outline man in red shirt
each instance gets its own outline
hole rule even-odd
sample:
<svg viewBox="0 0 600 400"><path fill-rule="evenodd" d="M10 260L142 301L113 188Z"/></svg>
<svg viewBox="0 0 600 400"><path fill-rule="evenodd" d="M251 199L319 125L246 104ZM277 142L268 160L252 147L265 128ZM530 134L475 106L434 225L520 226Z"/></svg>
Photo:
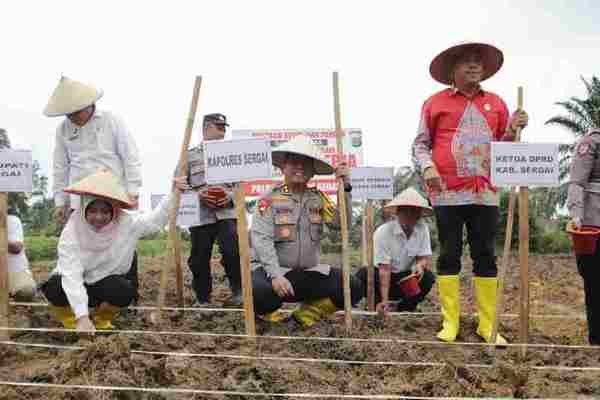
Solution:
<svg viewBox="0 0 600 400"><path fill-rule="evenodd" d="M466 226L468 243L472 260L479 319L477 334L489 343L496 308L497 272L495 252L495 240L499 221L498 196L490 181L490 142L495 141L513 141L517 129L527 126L528 116L524 111L516 111L511 117L505 103L499 96L482 88L480 82L493 76L502 66L503 54L497 47L481 43L464 43L449 48L435 57L430 66L430 73L435 80L451 87L434 94L423 105L418 133L413 145L413 157L417 167L422 171L431 202L434 208L440 244L440 253L437 264L438 285L443 317L443 329L436 335L439 339L449 342L454 341L459 332L460 300L459 276L463 245L463 227ZM506 343L505 339L499 335L496 343Z"/></svg>

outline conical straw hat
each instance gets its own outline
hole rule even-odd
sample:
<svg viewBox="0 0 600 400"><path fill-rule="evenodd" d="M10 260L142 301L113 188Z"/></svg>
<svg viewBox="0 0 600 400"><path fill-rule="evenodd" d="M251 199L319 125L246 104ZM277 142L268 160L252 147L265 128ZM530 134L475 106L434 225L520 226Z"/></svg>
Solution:
<svg viewBox="0 0 600 400"><path fill-rule="evenodd" d="M272 151L272 161L275 166L282 168L287 154L296 154L308 157L314 160L315 174L318 175L326 175L333 174L335 170L332 165L323 159L321 151L317 146L313 144L310 138L304 135L298 135L291 140L285 143L275 150Z"/></svg>
<svg viewBox="0 0 600 400"><path fill-rule="evenodd" d="M118 179L109 171L107 169L103 169L81 180L65 189L64 192L79 195L92 196L116 202L123 208L128 209L133 207L133 204L131 203L127 194L120 184Z"/></svg>
<svg viewBox="0 0 600 400"><path fill-rule="evenodd" d="M458 57L468 50L474 50L480 53L483 64L483 72L482 81L487 79L494 75L501 68L504 59L503 54L498 48L489 44L476 42L461 42L439 53L432 61L430 65L430 75L437 81L444 84L451 85L452 81L451 75L456 61Z"/></svg>
<svg viewBox="0 0 600 400"><path fill-rule="evenodd" d="M421 208L423 212L423 216L431 216L433 213L433 209L428 203L426 199L422 196L413 188L409 187L396 196L395 198L384 206L384 208L405 206Z"/></svg>
<svg viewBox="0 0 600 400"><path fill-rule="evenodd" d="M43 112L45 116L52 117L66 115L83 109L93 104L103 96L103 91L92 86L68 78L63 75L60 80Z"/></svg>

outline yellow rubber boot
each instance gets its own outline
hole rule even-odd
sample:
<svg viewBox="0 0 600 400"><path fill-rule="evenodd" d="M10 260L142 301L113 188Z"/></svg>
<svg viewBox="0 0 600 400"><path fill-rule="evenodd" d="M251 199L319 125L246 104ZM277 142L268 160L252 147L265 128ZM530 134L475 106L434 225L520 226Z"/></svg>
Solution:
<svg viewBox="0 0 600 400"><path fill-rule="evenodd" d="M56 306L51 304L47 307L49 307L49 311L51 315L62 323L65 329L76 329L76 320L75 315L70 306Z"/></svg>
<svg viewBox="0 0 600 400"><path fill-rule="evenodd" d="M437 338L446 342L454 342L459 332L460 322L460 284L458 275L442 275L438 277L438 286L440 302L442 307L443 323L442 330L437 333Z"/></svg>
<svg viewBox="0 0 600 400"><path fill-rule="evenodd" d="M318 321L336 312L337 308L330 298L322 298L322 299L306 301L299 308L293 312L293 317L304 327L309 327L313 325Z"/></svg>
<svg viewBox="0 0 600 400"><path fill-rule="evenodd" d="M97 330L107 330L114 329L114 326L112 325L112 321L120 310L120 307L114 306L107 303L103 303L98 306L93 314L93 319Z"/></svg>
<svg viewBox="0 0 600 400"><path fill-rule="evenodd" d="M263 321L274 322L279 322L283 321L286 317L281 311L277 310L276 309L275 311L265 314L260 317Z"/></svg>
<svg viewBox="0 0 600 400"><path fill-rule="evenodd" d="M477 334L490 344L491 338L493 322L496 314L497 294L497 278L493 277L473 277L477 301L479 322L477 330ZM496 344L507 344L507 340L499 334L497 334Z"/></svg>

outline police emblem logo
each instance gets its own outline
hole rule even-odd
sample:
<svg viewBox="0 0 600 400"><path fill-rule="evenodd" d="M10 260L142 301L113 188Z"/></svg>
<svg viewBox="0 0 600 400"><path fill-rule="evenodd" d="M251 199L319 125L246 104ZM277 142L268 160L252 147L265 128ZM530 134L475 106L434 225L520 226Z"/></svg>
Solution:
<svg viewBox="0 0 600 400"><path fill-rule="evenodd" d="M591 147L589 143L583 142L577 146L577 154L579 155L583 155L591 153Z"/></svg>

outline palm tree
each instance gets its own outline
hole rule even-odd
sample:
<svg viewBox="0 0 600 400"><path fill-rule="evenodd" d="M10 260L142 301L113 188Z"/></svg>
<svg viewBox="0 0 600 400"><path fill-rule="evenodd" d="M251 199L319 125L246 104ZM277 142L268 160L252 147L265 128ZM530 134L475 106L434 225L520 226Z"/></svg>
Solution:
<svg viewBox="0 0 600 400"><path fill-rule="evenodd" d="M600 79L594 76L589 81L582 77L580 77L586 88L587 94L587 98L583 99L572 96L569 100L554 103L562 108L568 113L565 115L558 115L551 118L544 124L549 125L557 125L566 128L574 137L573 143L569 144L561 145L560 154L561 179L568 175L568 166L577 141L582 136L592 128L600 127Z"/></svg>
<svg viewBox="0 0 600 400"><path fill-rule="evenodd" d="M591 80L581 79L586 89L587 97L583 99L576 97L572 97L565 101L556 102L555 104L563 108L566 112L566 114L554 116L545 122L546 125L557 125L563 127L573 135L573 142L569 144L562 144L559 148L559 157L560 179L564 182L569 173L569 167L574 149L578 139L592 128L600 127L600 79L592 75ZM546 189L553 193L553 197L561 208L565 205L567 197L567 183L563 183L559 188Z"/></svg>

